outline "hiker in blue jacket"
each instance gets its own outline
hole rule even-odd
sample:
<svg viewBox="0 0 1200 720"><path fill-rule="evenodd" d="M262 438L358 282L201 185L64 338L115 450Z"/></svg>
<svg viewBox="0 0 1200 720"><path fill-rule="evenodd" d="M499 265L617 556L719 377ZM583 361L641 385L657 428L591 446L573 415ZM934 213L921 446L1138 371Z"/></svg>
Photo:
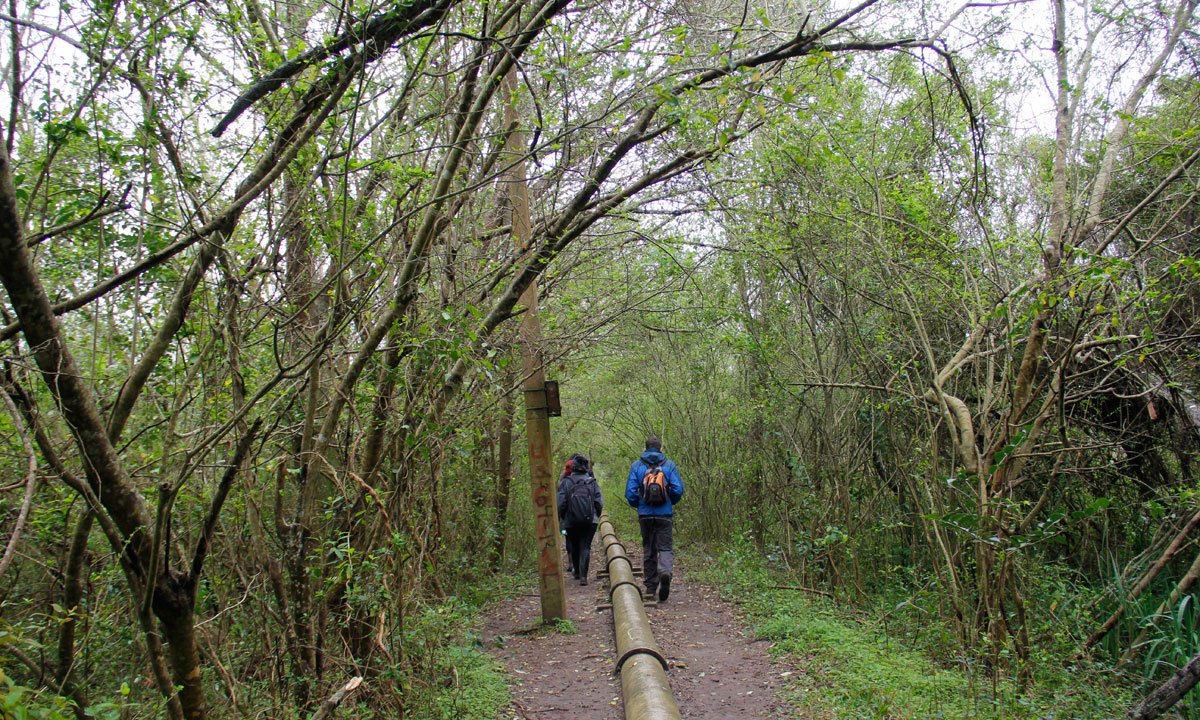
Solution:
<svg viewBox="0 0 1200 720"><path fill-rule="evenodd" d="M661 449L661 440L651 436L645 443L646 451L630 466L625 495L629 504L637 509L643 545L643 578L648 597L657 595L659 602L665 602L669 596L673 572L673 506L681 500L684 491L682 479L675 463L667 458ZM661 470L662 489L652 487L658 482L657 476Z"/></svg>

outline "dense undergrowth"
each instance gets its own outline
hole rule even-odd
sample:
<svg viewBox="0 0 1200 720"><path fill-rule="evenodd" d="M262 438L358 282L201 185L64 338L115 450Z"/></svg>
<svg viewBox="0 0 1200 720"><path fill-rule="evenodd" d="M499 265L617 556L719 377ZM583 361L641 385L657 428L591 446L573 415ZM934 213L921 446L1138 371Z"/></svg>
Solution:
<svg viewBox="0 0 1200 720"><path fill-rule="evenodd" d="M484 648L481 638L473 631L480 613L491 603L511 595L526 579L504 574L462 587L461 594L420 604L412 629L401 638L391 638L395 652L405 657L375 678L369 678L337 708L337 717L347 720L373 720L377 718L408 718L414 720L453 720L497 717L509 700L505 677L493 657ZM112 679L109 693L93 687L98 701L86 709L87 715L98 720L129 720L164 717L162 702L142 678L125 679ZM0 720L70 720L74 715L68 699L18 683L0 662ZM269 689L243 685L233 689L239 703L221 714L225 717L253 717L266 715L284 720L310 716L288 705L284 698L272 697ZM0 630L0 643L36 649L35 642ZM330 693L343 683L331 681ZM9 659L0 651L0 659Z"/></svg>
<svg viewBox="0 0 1200 720"><path fill-rule="evenodd" d="M805 718L872 719L976 718L997 720L1111 718L1122 717L1133 700L1130 691L1101 674L1072 664L1065 656L1042 656L1033 686L1023 693L1011 678L995 678L975 655L955 650L950 631L935 617L883 599L865 609L798 589L786 573L771 567L751 541L740 540L713 554L695 574L699 581L720 586L727 597L742 606L758 637L772 642L773 651L790 659L798 667L783 694Z"/></svg>

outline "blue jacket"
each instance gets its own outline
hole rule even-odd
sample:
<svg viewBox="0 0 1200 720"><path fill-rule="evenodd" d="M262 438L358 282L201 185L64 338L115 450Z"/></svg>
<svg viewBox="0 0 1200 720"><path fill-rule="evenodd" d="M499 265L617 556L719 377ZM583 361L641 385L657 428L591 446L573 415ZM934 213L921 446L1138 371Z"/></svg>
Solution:
<svg viewBox="0 0 1200 720"><path fill-rule="evenodd" d="M639 516L669 516L673 514L673 505L681 500L684 490L678 467L659 450L646 450L639 458L632 463L628 476L625 496L630 506L637 508ZM650 465L661 463L668 486L668 501L660 505L642 505L640 495L641 483Z"/></svg>

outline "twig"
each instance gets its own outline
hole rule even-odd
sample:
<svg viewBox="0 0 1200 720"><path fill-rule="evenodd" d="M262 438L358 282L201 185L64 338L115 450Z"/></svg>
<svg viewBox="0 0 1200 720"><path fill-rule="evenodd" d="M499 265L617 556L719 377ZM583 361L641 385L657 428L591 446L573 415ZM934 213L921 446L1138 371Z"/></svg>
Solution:
<svg viewBox="0 0 1200 720"><path fill-rule="evenodd" d="M567 712L569 708L552 707L537 709L526 708L519 700L513 698L513 702L521 716L528 719L530 713L559 712Z"/></svg>
<svg viewBox="0 0 1200 720"><path fill-rule="evenodd" d="M901 393L905 391L882 386L852 382L848 383L844 382L793 382L787 384L791 386L802 387L846 388L849 389L863 389L897 393Z"/></svg>
<svg viewBox="0 0 1200 720"><path fill-rule="evenodd" d="M129 209L130 205L126 202L126 198L132 185L128 185L125 189L120 201L116 204L107 207L103 206L110 193L106 191L101 197L94 208L82 217L47 229L27 240L27 246L33 247L59 234L70 231L103 217Z"/></svg>
<svg viewBox="0 0 1200 720"><path fill-rule="evenodd" d="M212 501L194 552L189 577L189 581L193 594L205 559L207 554L220 512L240 469L262 423L262 418L258 418L239 442L232 456Z"/></svg>

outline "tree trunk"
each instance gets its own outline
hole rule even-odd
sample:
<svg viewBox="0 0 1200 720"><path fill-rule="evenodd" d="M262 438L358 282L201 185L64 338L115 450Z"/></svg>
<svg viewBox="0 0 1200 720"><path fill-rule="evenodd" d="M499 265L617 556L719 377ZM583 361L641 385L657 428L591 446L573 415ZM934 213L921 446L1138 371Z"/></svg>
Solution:
<svg viewBox="0 0 1200 720"><path fill-rule="evenodd" d="M160 574L155 589L153 601L154 614L158 617L167 646L167 653L174 683L179 688L178 694L186 720L202 720L206 717L207 711L199 664L199 653L195 637L193 579L182 573L168 569Z"/></svg>
<svg viewBox="0 0 1200 720"><path fill-rule="evenodd" d="M494 571L499 571L502 565L509 525L507 516L512 478L512 461L513 417L515 410L515 396L509 392L502 401L500 423L498 435L498 448L495 467L495 491L493 499L494 519L496 525L491 553L492 567Z"/></svg>
<svg viewBox="0 0 1200 720"><path fill-rule="evenodd" d="M47 387L57 402L83 459L88 483L125 539L129 566L143 576L143 582L154 582L145 576L152 553L148 531L152 522L143 497L129 480L111 443L84 374L68 348L25 241L7 150L0 150L0 257L6 258L0 265L0 281L7 291L23 332ZM179 695L177 705L170 682L159 676L160 691L168 698L171 711L191 720L202 720L206 715L202 692ZM190 648L191 657L185 657L188 648L172 651L172 658L183 661L179 668L184 676L190 676L199 663L193 643ZM158 652L152 623L143 617L142 625L151 654ZM199 688L200 678L197 670L189 681ZM199 705L179 707L185 702L199 699Z"/></svg>
<svg viewBox="0 0 1200 720"><path fill-rule="evenodd" d="M83 607L84 577L90 566L87 557L87 545L95 515L86 508L76 524L65 565L63 584L62 606L68 614L59 626L56 678L60 694L75 695L77 690L75 680L75 642L78 619L87 616ZM76 709L81 717L86 704Z"/></svg>

